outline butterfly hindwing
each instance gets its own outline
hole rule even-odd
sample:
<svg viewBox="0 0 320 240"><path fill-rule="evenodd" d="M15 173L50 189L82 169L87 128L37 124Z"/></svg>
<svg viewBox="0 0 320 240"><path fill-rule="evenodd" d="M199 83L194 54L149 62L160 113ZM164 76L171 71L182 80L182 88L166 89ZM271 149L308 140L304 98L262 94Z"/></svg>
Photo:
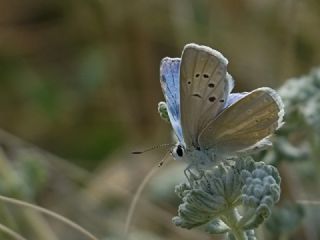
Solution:
<svg viewBox="0 0 320 240"><path fill-rule="evenodd" d="M205 149L214 149L219 153L227 153L225 154L241 151L251 148L273 133L277 129L282 125L282 122L284 113L282 100L278 94L271 88L263 87L265 88L259 88L247 94L239 100L232 104L223 111L204 128L199 137L199 144Z"/></svg>
<svg viewBox="0 0 320 240"><path fill-rule="evenodd" d="M233 81L231 77L227 72L227 67L228 61L219 52L207 47L194 44L187 44L184 49L182 54L180 72L180 94L181 100L180 104L181 114L181 124L185 143L187 147L199 147L198 138L201 130L222 110L226 103L229 94L233 87Z"/></svg>
<svg viewBox="0 0 320 240"><path fill-rule="evenodd" d="M167 105L167 109L171 124L174 130L179 141L182 143L183 141L182 131L180 123L180 94L179 79L180 71L180 58L171 58L165 57L167 58L162 59L160 67L160 81L162 89Z"/></svg>
<svg viewBox="0 0 320 240"><path fill-rule="evenodd" d="M249 93L247 92L243 92L241 93L231 93L228 97L226 104L224 108L228 107L229 106L238 101L246 95Z"/></svg>

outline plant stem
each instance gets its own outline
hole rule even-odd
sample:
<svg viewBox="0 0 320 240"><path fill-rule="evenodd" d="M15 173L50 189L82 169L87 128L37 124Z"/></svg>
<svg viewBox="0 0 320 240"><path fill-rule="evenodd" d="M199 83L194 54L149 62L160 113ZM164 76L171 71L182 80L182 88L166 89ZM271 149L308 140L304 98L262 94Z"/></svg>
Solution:
<svg viewBox="0 0 320 240"><path fill-rule="evenodd" d="M226 211L223 216L222 219L228 226L231 230L231 232L237 240L246 240L247 238L245 232L240 228L238 222L239 224L240 216L238 212L237 212L236 208L232 208L228 210L230 211Z"/></svg>

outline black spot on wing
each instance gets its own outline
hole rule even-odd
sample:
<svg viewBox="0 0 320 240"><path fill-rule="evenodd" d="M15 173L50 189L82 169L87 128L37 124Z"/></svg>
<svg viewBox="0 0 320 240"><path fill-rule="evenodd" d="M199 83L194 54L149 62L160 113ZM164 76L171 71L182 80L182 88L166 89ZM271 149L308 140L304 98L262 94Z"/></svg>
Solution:
<svg viewBox="0 0 320 240"><path fill-rule="evenodd" d="M216 97L212 96L210 98L209 96L209 101L212 102L214 102L216 99Z"/></svg>
<svg viewBox="0 0 320 240"><path fill-rule="evenodd" d="M209 78L209 75L207 74L203 74L204 79L205 78Z"/></svg>
<svg viewBox="0 0 320 240"><path fill-rule="evenodd" d="M192 96L197 97L201 99L202 99L201 95L197 93L193 94L192 95Z"/></svg>

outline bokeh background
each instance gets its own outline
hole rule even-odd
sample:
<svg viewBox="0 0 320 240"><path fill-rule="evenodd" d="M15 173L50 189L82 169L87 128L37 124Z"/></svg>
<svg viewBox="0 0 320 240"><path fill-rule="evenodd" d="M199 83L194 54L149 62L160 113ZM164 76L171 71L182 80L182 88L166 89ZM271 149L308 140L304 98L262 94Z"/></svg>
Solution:
<svg viewBox="0 0 320 240"><path fill-rule="evenodd" d="M179 57L185 44L192 42L209 46L222 52L229 60L229 71L236 79L236 91L248 91L261 86L279 87L289 78L305 74L320 64L320 2L316 0L227 0L223 1L159 0L115 1L86 0L46 1L34 0L24 1L0 1L0 129L0 190L2 194L28 200L56 211L79 223L102 239L116 239L123 230L125 218L132 196L145 174L160 161L166 150L162 149L136 156L129 154L133 150L139 150L159 144L172 142L170 126L160 119L156 106L163 98L159 82L159 63L164 56ZM150 181L138 205L132 226L132 239L213 239L198 230L190 231L179 229L172 225L171 217L175 215L179 201L173 191L173 186L183 179L183 163L170 162ZM31 211L1 204L0 213L0 222L9 226L31 239L86 239L61 223Z"/></svg>

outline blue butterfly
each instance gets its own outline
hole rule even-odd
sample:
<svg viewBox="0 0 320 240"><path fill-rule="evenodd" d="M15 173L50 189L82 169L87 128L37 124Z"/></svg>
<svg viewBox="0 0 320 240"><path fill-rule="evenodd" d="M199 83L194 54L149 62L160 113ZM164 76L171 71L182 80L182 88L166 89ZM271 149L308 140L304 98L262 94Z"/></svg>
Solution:
<svg viewBox="0 0 320 240"><path fill-rule="evenodd" d="M247 93L231 93L235 82L227 71L228 60L219 52L208 47L195 44L187 44L184 48L181 59L165 57L161 62L160 71L160 82L167 105L167 109L170 121L178 141L172 152L174 159L182 159L188 162L189 166L200 170L208 168L225 159L272 145L268 137L283 124L284 108L280 97L275 90L265 87L259 88Z"/></svg>

